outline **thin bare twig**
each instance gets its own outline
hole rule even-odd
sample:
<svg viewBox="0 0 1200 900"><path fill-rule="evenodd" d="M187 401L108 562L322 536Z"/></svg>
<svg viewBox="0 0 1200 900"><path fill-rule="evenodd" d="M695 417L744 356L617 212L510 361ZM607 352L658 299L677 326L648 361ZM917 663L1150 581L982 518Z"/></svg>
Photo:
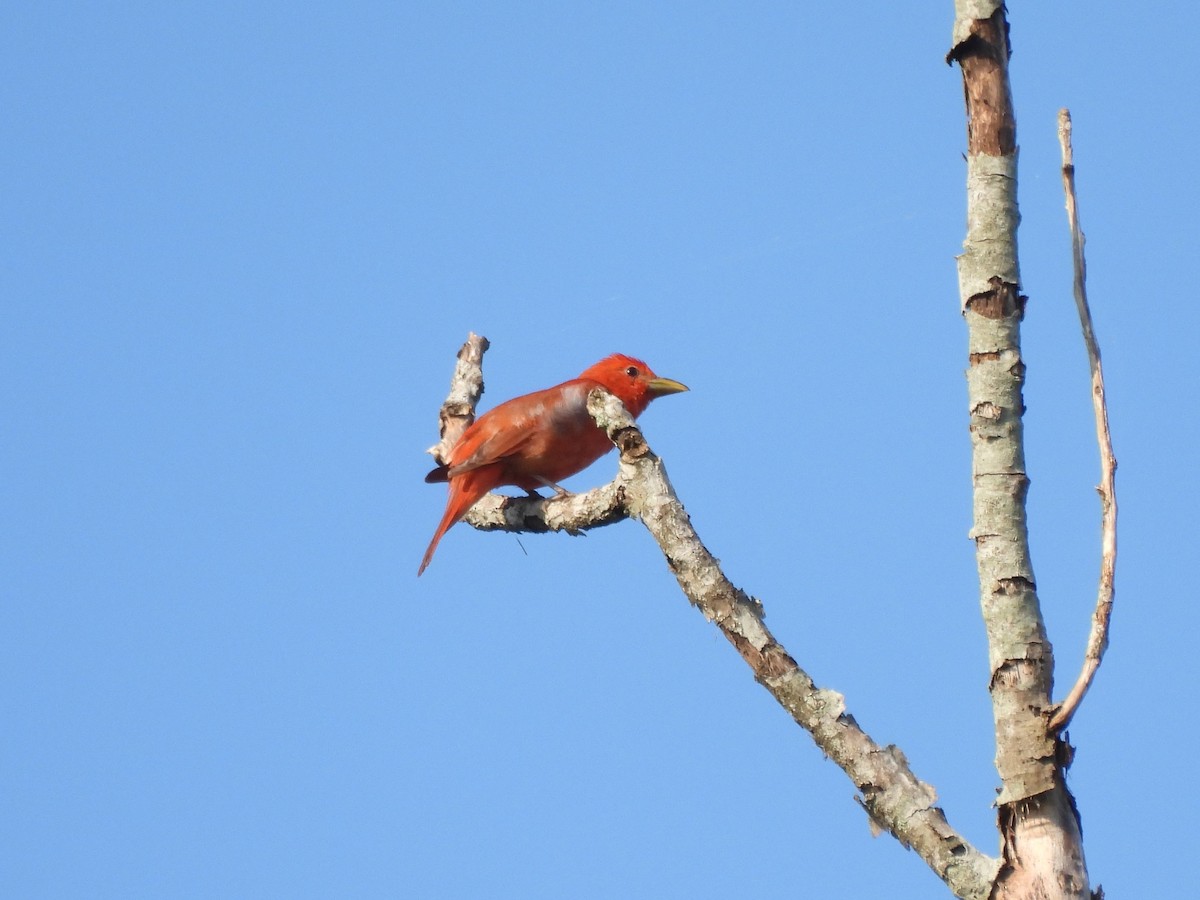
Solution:
<svg viewBox="0 0 1200 900"><path fill-rule="evenodd" d="M1058 118L1058 133L1063 157L1062 172L1068 221L1071 232L1074 273L1074 294L1090 363L1092 395L1101 463L1101 481L1098 487L1102 507L1101 566L1097 603L1094 611L1082 670L1066 699L1057 707L1049 723L1051 731L1061 730L1068 725L1093 681L1107 647L1109 626L1114 597L1114 579L1117 550L1117 504L1115 492L1115 474L1117 463L1112 451L1100 350L1096 339L1086 293L1085 240L1078 221L1071 134L1072 126L1069 110L1061 109Z"/></svg>

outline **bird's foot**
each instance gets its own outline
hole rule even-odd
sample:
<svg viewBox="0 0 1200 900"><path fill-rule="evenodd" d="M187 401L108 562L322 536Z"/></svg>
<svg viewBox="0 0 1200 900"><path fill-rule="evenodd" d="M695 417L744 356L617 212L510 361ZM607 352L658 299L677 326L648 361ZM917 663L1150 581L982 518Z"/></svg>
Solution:
<svg viewBox="0 0 1200 900"><path fill-rule="evenodd" d="M551 488L554 492L555 498L560 498L572 496L572 493L559 485L553 482L546 480L542 480L542 484L546 487Z"/></svg>

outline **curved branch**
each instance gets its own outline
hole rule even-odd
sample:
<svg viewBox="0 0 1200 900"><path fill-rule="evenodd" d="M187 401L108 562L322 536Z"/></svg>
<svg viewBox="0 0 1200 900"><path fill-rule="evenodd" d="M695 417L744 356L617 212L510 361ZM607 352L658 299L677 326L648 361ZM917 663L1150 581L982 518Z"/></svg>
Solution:
<svg viewBox="0 0 1200 900"><path fill-rule="evenodd" d="M1084 237L1079 224L1076 198L1070 112L1063 108L1059 114L1059 136L1063 159L1062 170L1068 222L1071 233L1074 276L1073 290L1090 364L1092 396L1101 461L1101 482L1098 488L1102 506L1101 537L1102 558L1097 601L1093 616L1082 670L1068 695L1055 711L1049 723L1050 730L1060 731L1069 724L1093 681L1108 644L1108 633L1115 592L1114 582L1117 551L1117 504L1115 490L1116 461L1112 448L1100 351L1094 332L1086 290L1086 264L1084 254Z"/></svg>

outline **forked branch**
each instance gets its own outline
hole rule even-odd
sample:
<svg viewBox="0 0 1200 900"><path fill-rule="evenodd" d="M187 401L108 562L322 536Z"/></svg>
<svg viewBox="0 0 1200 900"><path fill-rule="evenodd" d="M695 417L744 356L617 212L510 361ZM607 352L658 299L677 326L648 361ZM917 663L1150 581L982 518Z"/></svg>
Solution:
<svg viewBox="0 0 1200 900"><path fill-rule="evenodd" d="M620 401L601 388L590 394L587 409L620 451L619 473L613 482L582 495L544 500L487 495L465 519L479 528L520 531L581 530L632 517L640 519L658 544L687 598L717 627L749 665L755 677L855 784L873 827L887 831L919 854L958 897L983 900L989 896L1001 862L980 852L948 824L932 787L916 777L899 748L879 745L866 734L846 710L842 694L819 688L765 627L761 602L732 585L695 531L668 478L664 466Z"/></svg>

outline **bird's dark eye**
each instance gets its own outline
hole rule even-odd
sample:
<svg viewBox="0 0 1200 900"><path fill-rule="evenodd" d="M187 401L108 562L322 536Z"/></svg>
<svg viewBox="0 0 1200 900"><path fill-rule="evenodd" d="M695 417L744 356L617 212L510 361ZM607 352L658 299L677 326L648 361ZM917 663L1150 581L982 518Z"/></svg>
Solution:
<svg viewBox="0 0 1200 900"><path fill-rule="evenodd" d="M640 374L638 368L634 366L629 366L625 371L628 376L636 378Z"/></svg>

